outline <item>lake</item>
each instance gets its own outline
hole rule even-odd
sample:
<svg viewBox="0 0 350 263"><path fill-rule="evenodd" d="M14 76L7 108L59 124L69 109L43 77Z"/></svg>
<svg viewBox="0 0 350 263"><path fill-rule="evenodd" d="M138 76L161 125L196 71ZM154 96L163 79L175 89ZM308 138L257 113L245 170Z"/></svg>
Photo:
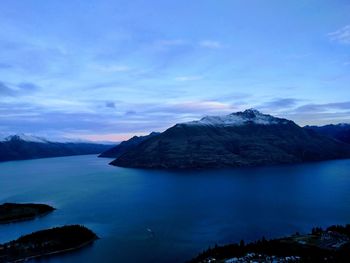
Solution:
<svg viewBox="0 0 350 263"><path fill-rule="evenodd" d="M95 262L184 262L210 246L243 240L248 241L263 237L277 237L297 232L309 232L313 226L324 226L350 223L350 160L341 160L295 165L291 165L257 168L243 168L224 170L190 171L182 172L121 168L108 165L110 159L98 158L93 155L87 155L0 163L0 202L34 202L51 204L58 209L51 214L32 221L0 226L0 243L15 239L22 235L38 230L66 224L84 224L99 235L100 239L92 245L77 252L40 260L40 262L58 263Z"/></svg>

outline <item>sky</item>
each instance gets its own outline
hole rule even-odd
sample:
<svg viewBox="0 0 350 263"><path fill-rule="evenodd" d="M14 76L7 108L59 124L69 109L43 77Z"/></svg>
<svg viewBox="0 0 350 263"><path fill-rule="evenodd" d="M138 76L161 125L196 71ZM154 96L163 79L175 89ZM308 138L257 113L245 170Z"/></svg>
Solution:
<svg viewBox="0 0 350 263"><path fill-rule="evenodd" d="M79 0L0 0L0 134L24 133L53 138L76 138L99 141L119 141L135 135L147 134L153 131L162 131L176 123L198 119L207 115L220 115L251 108L255 108L265 113L290 119L301 125L321 125L331 123L350 122L350 0L344 0L182 0L170 1L158 0Z"/></svg>

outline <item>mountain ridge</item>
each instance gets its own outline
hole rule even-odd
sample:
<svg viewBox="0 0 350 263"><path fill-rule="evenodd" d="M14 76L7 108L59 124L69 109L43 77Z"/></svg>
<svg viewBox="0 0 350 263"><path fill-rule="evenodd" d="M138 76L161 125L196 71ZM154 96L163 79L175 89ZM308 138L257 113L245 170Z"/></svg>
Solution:
<svg viewBox="0 0 350 263"><path fill-rule="evenodd" d="M338 124L330 124L322 126L314 126L316 125L310 126L305 126L304 128L315 131L316 132L320 134L328 136L336 139L343 142L350 144L350 124L344 123L340 123Z"/></svg>
<svg viewBox="0 0 350 263"><path fill-rule="evenodd" d="M227 115L221 116L206 116L198 121L192 121L179 124L194 125L206 125L233 126L231 125L237 126L244 125L248 123L252 123L264 125L279 124L287 124L292 121L286 119L280 118L275 117L267 114L264 114L253 108L240 112L232 113Z"/></svg>
<svg viewBox="0 0 350 263"><path fill-rule="evenodd" d="M135 147L147 139L157 135L161 133L157 132L151 132L150 134L143 136L134 136L128 140L124 141L117 145L100 154L99 157L110 158L116 158L118 157L127 151Z"/></svg>
<svg viewBox="0 0 350 263"><path fill-rule="evenodd" d="M245 111L230 114L223 117L204 117L205 122L196 121L176 124L165 131L144 141L132 149L127 151L110 163L114 165L124 167L180 169L215 168L250 166L296 163L334 159L350 157L350 146L331 138L319 134L315 132L301 127L290 120L275 117L250 109ZM211 120L208 125L207 118Z"/></svg>
<svg viewBox="0 0 350 263"><path fill-rule="evenodd" d="M0 162L4 161L21 160L43 158L54 157L69 156L73 155L96 154L100 153L110 148L112 145L101 144L82 142L53 142L41 137L32 136L24 135L11 135L0 140Z"/></svg>

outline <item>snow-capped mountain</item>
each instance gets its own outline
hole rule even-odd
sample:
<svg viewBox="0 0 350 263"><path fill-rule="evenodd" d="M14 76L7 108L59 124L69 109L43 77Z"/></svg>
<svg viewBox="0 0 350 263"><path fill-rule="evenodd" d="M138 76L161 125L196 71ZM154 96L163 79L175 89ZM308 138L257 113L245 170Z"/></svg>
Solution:
<svg viewBox="0 0 350 263"><path fill-rule="evenodd" d="M29 134L20 133L18 134L11 135L5 134L1 134L0 132L0 142L15 140L19 140L28 142L47 143L83 143L94 144L115 145L116 143L117 142L107 141L91 141L87 140L70 138L66 138L62 137L49 139L42 137Z"/></svg>
<svg viewBox="0 0 350 263"><path fill-rule="evenodd" d="M3 136L0 139L0 161L19 160L41 158L76 155L91 154L97 154L103 152L112 147L111 145L83 142L56 142L50 141L44 138L30 135L22 134L16 134L18 135Z"/></svg>
<svg viewBox="0 0 350 263"><path fill-rule="evenodd" d="M4 136L1 138L0 137L0 141L4 141L19 140L30 142L44 143L48 143L49 142L48 140L44 138L31 135L24 134L22 133L23 134L18 134L14 135Z"/></svg>
<svg viewBox="0 0 350 263"><path fill-rule="evenodd" d="M162 133L147 139L134 147L128 149L110 164L125 167L160 168L169 168L174 169L231 167L294 163L342 158L350 158L350 146L341 142L301 127L289 120L278 118L250 109L245 111L234 113L224 116L205 117L198 121L177 124Z"/></svg>
<svg viewBox="0 0 350 263"><path fill-rule="evenodd" d="M270 115L260 113L258 110L253 109L249 109L242 112L232 113L228 115L222 116L207 116L198 121L191 121L184 124L191 125L202 125L225 126L239 126L244 125L248 123L252 123L262 125L285 124L292 122L285 119L278 118Z"/></svg>

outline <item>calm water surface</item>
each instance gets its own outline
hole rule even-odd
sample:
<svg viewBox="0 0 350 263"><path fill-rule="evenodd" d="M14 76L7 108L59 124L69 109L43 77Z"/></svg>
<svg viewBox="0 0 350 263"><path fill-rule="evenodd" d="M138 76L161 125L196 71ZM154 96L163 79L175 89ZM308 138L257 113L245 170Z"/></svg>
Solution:
<svg viewBox="0 0 350 263"><path fill-rule="evenodd" d="M90 228L101 237L95 244L77 252L40 260L48 263L97 262L182 262L194 256L202 250L215 243L222 244L243 239L247 241L262 237L276 237L297 232L307 232L314 226L322 226L350 223L350 160L333 161L290 166L185 172L158 171L112 167L108 165L109 159L102 159L90 155L81 156L43 159L0 163L0 202L43 202L54 206L58 209L48 216L32 221L0 226L0 243L17 238L21 235L45 228L67 224L83 224ZM153 235L146 228L152 229Z"/></svg>

